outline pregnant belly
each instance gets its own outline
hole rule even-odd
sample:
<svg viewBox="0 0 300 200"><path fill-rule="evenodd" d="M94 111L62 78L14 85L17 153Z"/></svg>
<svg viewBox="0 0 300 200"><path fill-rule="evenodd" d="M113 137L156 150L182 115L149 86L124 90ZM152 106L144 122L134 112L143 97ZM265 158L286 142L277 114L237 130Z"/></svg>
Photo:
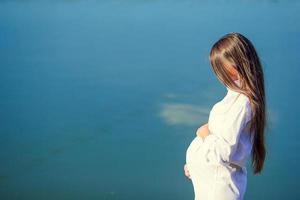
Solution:
<svg viewBox="0 0 300 200"><path fill-rule="evenodd" d="M198 177L207 178L211 179L214 175L216 172L216 166L213 166L209 165L205 158L204 153L205 150L203 145L204 145L201 138L197 136L193 139L193 140L188 147L186 151L186 163L192 179Z"/></svg>
<svg viewBox="0 0 300 200"><path fill-rule="evenodd" d="M188 147L186 151L186 162L187 166L193 165L200 162L201 156L199 155L202 144L201 138L197 136L192 140L192 141Z"/></svg>
<svg viewBox="0 0 300 200"><path fill-rule="evenodd" d="M188 170L189 170L192 181L195 196L195 200L202 199L210 199L209 195L211 195L211 192L213 184L213 179L214 175L216 172L216 168L214 167L210 167L205 163L203 149L203 144L200 137L196 136L192 141L187 149L186 154L186 162Z"/></svg>

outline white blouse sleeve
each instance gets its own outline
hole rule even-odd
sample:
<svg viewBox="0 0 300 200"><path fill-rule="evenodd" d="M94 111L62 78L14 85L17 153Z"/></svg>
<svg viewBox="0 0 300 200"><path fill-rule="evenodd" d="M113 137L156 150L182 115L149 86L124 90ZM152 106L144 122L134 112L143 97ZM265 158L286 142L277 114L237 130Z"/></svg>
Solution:
<svg viewBox="0 0 300 200"><path fill-rule="evenodd" d="M248 121L248 111L249 107L248 102L244 102L241 104L235 105L231 108L226 117L219 126L223 127L219 133L210 132L210 134L204 138L203 142L205 150L204 149L205 155L204 153L205 158L209 163L214 164L228 165L231 160L231 156L235 153L240 135L245 125ZM210 131L209 127L208 128Z"/></svg>

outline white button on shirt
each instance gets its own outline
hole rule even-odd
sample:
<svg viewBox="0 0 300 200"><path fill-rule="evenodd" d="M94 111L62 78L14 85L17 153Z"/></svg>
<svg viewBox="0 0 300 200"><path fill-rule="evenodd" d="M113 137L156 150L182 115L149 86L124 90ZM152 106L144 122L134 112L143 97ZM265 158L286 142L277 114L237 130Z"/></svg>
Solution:
<svg viewBox="0 0 300 200"><path fill-rule="evenodd" d="M195 195L195 200L242 200L247 187L247 175L246 162L251 153L252 146L251 137L249 130L251 115L251 109L249 100L247 96L227 87L227 93L225 97L214 105L209 113L208 126L210 133L204 140L197 135L186 150L186 163L190 173ZM240 86L239 79L235 81Z"/></svg>

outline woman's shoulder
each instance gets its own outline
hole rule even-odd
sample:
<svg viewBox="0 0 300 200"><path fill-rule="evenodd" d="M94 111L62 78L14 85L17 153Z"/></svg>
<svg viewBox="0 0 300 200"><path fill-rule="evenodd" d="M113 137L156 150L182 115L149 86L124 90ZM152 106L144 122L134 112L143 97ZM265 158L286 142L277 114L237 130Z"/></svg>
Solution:
<svg viewBox="0 0 300 200"><path fill-rule="evenodd" d="M248 107L250 104L250 100L248 96L242 93L240 93L239 101L240 105Z"/></svg>
<svg viewBox="0 0 300 200"><path fill-rule="evenodd" d="M235 104L236 110L242 110L245 115L246 115L247 121L251 118L252 112L251 103L249 97L244 94L241 93L239 97L236 106Z"/></svg>
<svg viewBox="0 0 300 200"><path fill-rule="evenodd" d="M247 112L251 112L251 106L249 97L244 94L240 93L238 95L233 98L233 102L231 106L231 110L234 110L238 112L243 111L249 113Z"/></svg>
<svg viewBox="0 0 300 200"><path fill-rule="evenodd" d="M241 113L241 111L245 111L250 112L248 111L250 108L250 101L248 97L244 94L242 93L232 92L230 91L223 99L215 104L212 108L213 112L221 113L225 114L227 113L231 114L236 112Z"/></svg>

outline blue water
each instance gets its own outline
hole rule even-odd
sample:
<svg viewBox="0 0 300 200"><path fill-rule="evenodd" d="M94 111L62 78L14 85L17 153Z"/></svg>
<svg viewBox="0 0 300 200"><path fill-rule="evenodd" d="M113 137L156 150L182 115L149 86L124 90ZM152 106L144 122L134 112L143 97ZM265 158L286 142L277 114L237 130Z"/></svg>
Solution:
<svg viewBox="0 0 300 200"><path fill-rule="evenodd" d="M206 0L172 1L138 1L46 0L42 1L32 0L28 1L0 1L0 199L116 199L171 200L194 199L192 184L184 175L185 152L198 127L207 121L210 108L226 94L226 89L218 80L210 67L208 56L212 44L225 33L235 31L246 35L256 46L264 67L269 119L266 135L268 152L264 170L260 176L254 176L248 163L248 185L245 200L294 199L300 196L298 179L300 179L299 164L300 127L298 114L300 110L297 104L300 97L297 81L299 77L300 23L300 2L277 0L270 1L210 1Z"/></svg>

